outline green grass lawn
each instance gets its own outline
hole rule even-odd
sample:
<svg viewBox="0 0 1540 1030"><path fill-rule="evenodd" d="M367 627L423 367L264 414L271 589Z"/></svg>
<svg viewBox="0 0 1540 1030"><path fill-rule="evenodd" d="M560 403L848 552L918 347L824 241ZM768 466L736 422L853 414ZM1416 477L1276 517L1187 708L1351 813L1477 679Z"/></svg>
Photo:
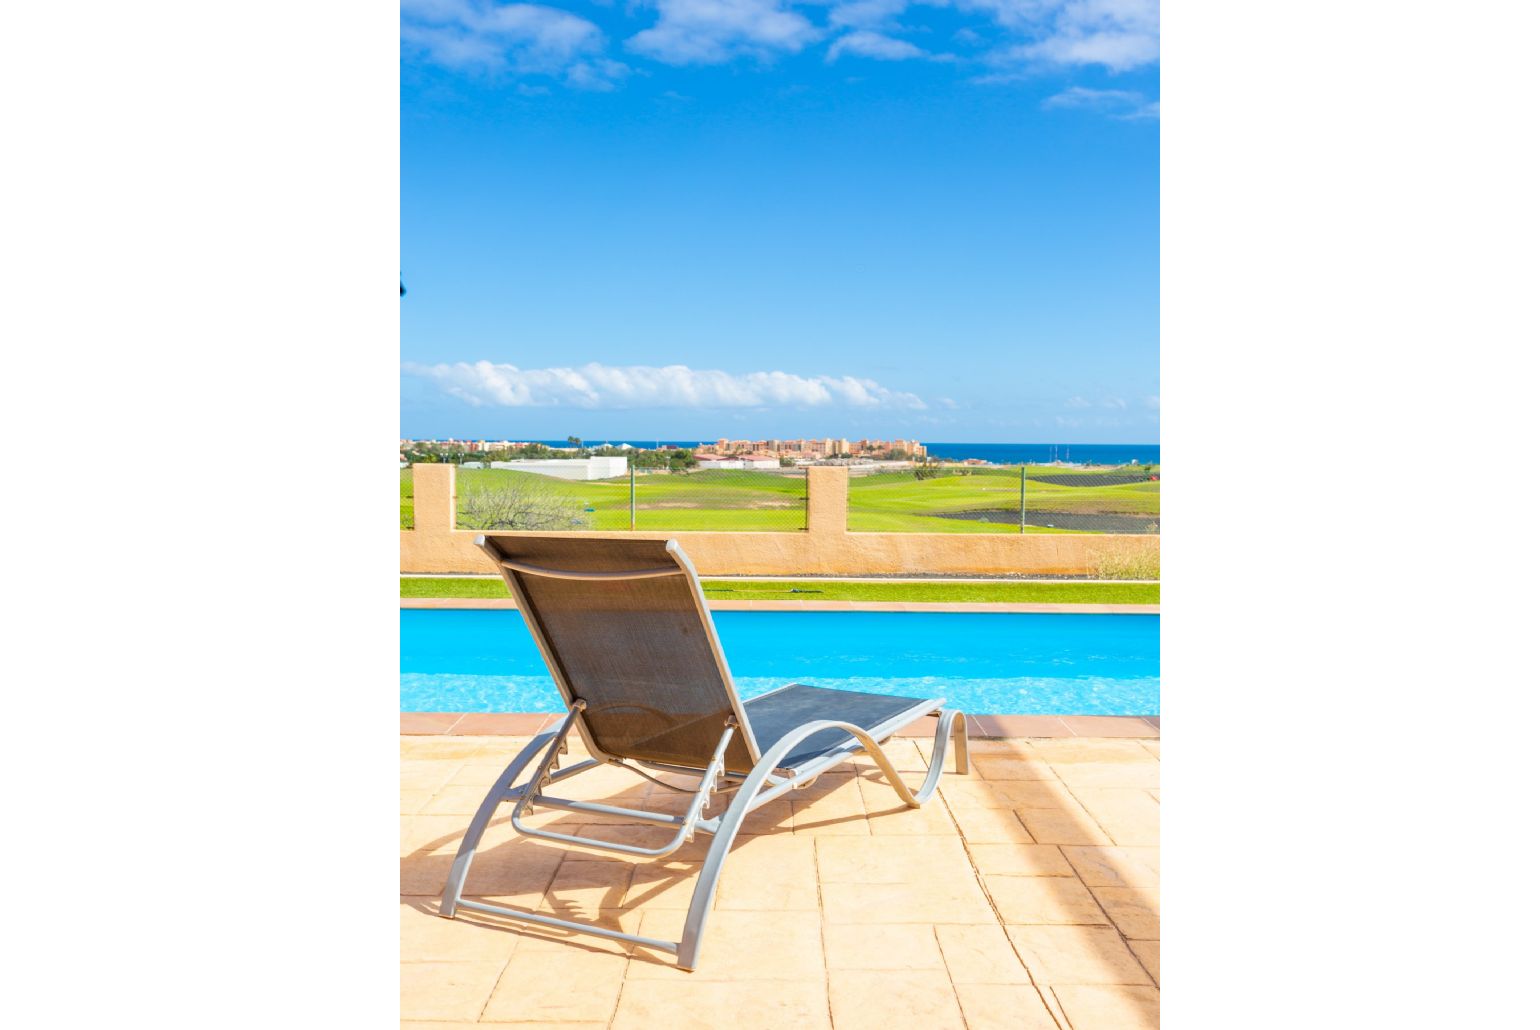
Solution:
<svg viewBox="0 0 1540 1030"><path fill-rule="evenodd" d="M971 583L941 582L907 583L879 582L777 581L750 580L736 581L705 579L702 584L709 600L830 600L847 601L1159 604L1159 583L1113 583L1078 581L1051 581ZM509 596L503 580L453 577L401 577L401 598L505 598Z"/></svg>
<svg viewBox="0 0 1540 1030"><path fill-rule="evenodd" d="M1021 491L1020 472L1011 469L976 472L965 475L946 474L929 479L916 479L912 473L887 473L851 478L849 490L850 528L857 531L1016 532L1018 527L936 518L938 513L994 509L1019 510ZM1025 492L1028 511L1060 511L1081 514L1159 515L1159 482L1151 481L1115 485L1077 486L1029 481ZM883 523L879 516L896 514L920 519L920 523ZM936 523L961 523L962 528L946 529ZM1048 468L1042 474L1072 475L1061 470ZM1080 473L1088 477L1097 473Z"/></svg>
<svg viewBox="0 0 1540 1030"><path fill-rule="evenodd" d="M787 476L732 470L709 470L683 474L639 474L636 480L637 530L796 531L806 529L806 479L801 476ZM562 480L525 472L496 469L460 469L457 488L461 496L474 489L491 489L525 480L537 480L543 489L574 502L586 524L572 527L606 531L630 530L630 477L580 482Z"/></svg>

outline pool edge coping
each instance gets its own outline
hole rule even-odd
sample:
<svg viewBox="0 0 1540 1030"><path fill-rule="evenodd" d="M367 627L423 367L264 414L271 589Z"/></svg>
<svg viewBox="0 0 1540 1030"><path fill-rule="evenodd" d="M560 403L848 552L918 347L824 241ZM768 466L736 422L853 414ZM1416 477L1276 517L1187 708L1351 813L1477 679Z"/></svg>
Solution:
<svg viewBox="0 0 1540 1030"><path fill-rule="evenodd" d="M1159 614L1159 604L1054 603L1042 602L924 602L870 601L708 600L707 605L711 611L879 611L902 612L988 612L1055 614ZM512 598L400 598L400 609L485 610L513 610L517 607Z"/></svg>
<svg viewBox="0 0 1540 1030"><path fill-rule="evenodd" d="M1015 738L1121 738L1160 739L1160 716L994 715L967 715L969 736L976 739ZM558 713L499 713L401 712L400 716L401 736L529 736L541 731L561 718ZM934 736L935 726L929 718L922 718L897 732L895 736L928 738Z"/></svg>

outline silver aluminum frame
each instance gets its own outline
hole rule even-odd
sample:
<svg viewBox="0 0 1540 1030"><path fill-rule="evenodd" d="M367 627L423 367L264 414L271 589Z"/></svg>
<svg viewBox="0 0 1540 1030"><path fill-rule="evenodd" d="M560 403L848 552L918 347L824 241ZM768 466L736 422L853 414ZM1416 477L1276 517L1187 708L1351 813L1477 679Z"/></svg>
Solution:
<svg viewBox="0 0 1540 1030"><path fill-rule="evenodd" d="M549 785L604 765L617 765L660 783L643 771L595 747L583 721L584 701L574 695L510 566L525 574L608 579L627 578L627 574L593 574L548 570L506 561L479 535L476 543L497 562L568 706L560 726L536 735L499 775L472 819L458 849L441 899L440 914L452 919L460 908L553 928L639 944L675 955L680 968L695 969L704 931L725 860L745 818L756 809L815 780L822 773L861 754L870 755L901 800L913 809L928 801L938 785L949 745L955 749L955 772L966 775L969 761L966 721L961 712L944 707L944 699L925 699L869 730L836 720L817 720L797 727L761 754L734 686L694 569L672 539L665 547L688 579L734 711L705 770L639 763L700 777L683 817L557 797L544 792ZM463 889L477 847L500 804L513 803L512 826L520 834L563 844L643 857L663 857L676 851L699 831L714 837L699 875L679 941L666 941L464 898ZM521 820L533 805L599 814L677 828L666 844L648 848L540 829ZM938 717L931 758L919 789L910 790L879 745L899 729L928 714ZM809 736L830 729L842 730L852 738L790 768L779 765L788 753ZM724 768L724 757L733 733L742 733L755 765L747 774L730 774ZM556 766L574 727L593 757L562 770ZM737 793L722 815L702 817L713 792ZM521 783L518 777L539 757L533 774ZM674 574L674 570L642 570L641 576Z"/></svg>

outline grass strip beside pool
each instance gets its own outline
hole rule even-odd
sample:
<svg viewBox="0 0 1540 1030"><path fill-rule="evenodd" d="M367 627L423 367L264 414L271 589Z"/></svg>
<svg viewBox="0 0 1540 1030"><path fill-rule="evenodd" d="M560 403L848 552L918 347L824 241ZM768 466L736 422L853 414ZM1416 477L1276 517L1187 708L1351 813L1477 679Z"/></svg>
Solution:
<svg viewBox="0 0 1540 1030"><path fill-rule="evenodd" d="M1159 604L1159 583L1110 583L1091 581L1015 581L992 583L938 581L918 583L881 582L773 581L704 579L702 583L709 600L818 600L841 601L1052 603L1063 604ZM401 598L508 598L508 591L502 580L454 577L401 577Z"/></svg>

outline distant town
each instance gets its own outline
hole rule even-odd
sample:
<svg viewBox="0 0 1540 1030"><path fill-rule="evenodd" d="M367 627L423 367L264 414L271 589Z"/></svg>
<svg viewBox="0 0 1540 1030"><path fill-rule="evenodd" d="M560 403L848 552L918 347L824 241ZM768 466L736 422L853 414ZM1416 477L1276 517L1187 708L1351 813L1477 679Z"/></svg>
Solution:
<svg viewBox="0 0 1540 1030"><path fill-rule="evenodd" d="M400 440L400 459L403 464L425 462L482 463L597 458L625 458L637 469L776 469L809 465L880 464L910 465L927 461L926 447L918 441L832 438L745 440L722 439L692 447L662 446L655 448L637 447L627 443L596 445L571 436L563 446L527 441L495 440Z"/></svg>
<svg viewBox="0 0 1540 1030"><path fill-rule="evenodd" d="M1076 461L1071 460L1071 445L932 444L930 450L918 441L832 438L750 440L721 438L714 442L660 441L653 447L636 441L593 443L574 436L563 442L471 439L400 439L400 466L421 463L449 463L472 469L491 468L532 472L570 480L596 480L639 474L735 469L790 474L808 466L850 466L864 472L911 470L917 478L932 478L949 469L1021 465L1027 464L1084 471L1138 468L1145 473L1156 473L1159 463L1158 448L1150 445L1073 445Z"/></svg>

